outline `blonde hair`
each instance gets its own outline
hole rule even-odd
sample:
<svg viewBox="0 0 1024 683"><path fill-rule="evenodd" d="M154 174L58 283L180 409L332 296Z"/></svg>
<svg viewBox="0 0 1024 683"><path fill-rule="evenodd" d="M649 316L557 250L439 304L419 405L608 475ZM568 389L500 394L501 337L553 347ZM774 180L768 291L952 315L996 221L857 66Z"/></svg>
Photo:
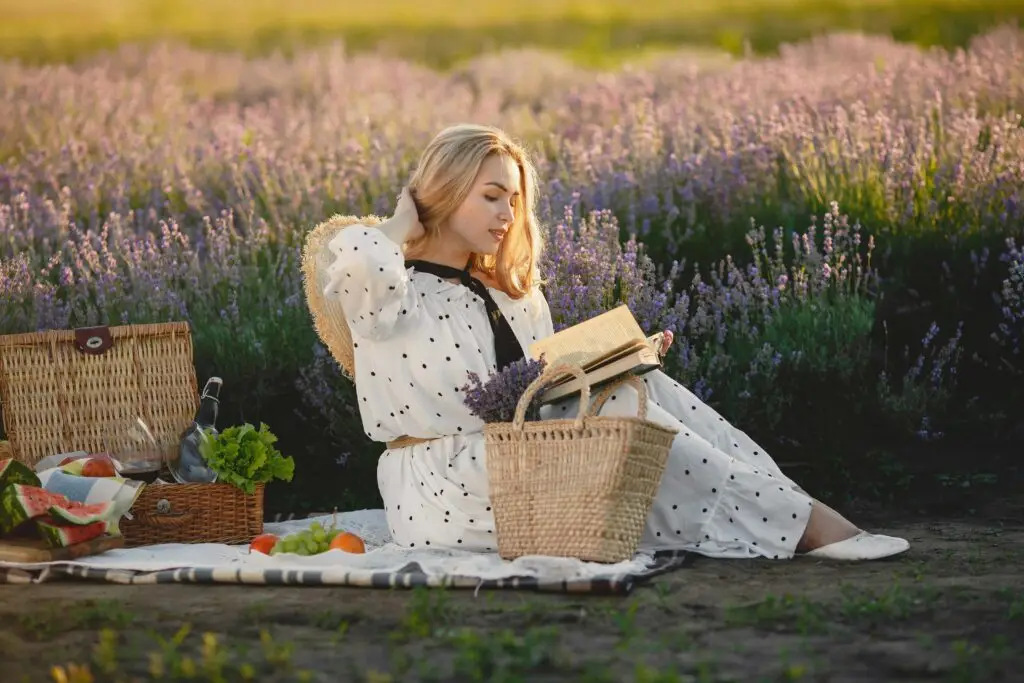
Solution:
<svg viewBox="0 0 1024 683"><path fill-rule="evenodd" d="M503 131L494 127L471 124L460 124L443 129L426 147L409 182L409 188L426 233L423 237L406 243L406 256L413 257L431 241L440 237L439 227L449 219L468 196L483 163L490 155L499 154L507 156L518 166L520 174L520 195L515 208L512 226L495 255L472 254L469 266L489 276L503 292L514 299L523 298L540 279L537 270L543 247L543 241L536 216L537 183L535 170L527 152Z"/></svg>

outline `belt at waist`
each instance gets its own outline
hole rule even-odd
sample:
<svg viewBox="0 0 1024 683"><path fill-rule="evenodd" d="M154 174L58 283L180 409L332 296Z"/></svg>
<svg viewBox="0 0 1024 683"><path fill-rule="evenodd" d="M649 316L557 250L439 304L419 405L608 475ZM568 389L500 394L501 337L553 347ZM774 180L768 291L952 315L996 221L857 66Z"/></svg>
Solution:
<svg viewBox="0 0 1024 683"><path fill-rule="evenodd" d="M402 448L415 445L422 443L426 443L436 439L431 439L406 436L401 436L392 441L386 442L387 448L390 450Z"/></svg>

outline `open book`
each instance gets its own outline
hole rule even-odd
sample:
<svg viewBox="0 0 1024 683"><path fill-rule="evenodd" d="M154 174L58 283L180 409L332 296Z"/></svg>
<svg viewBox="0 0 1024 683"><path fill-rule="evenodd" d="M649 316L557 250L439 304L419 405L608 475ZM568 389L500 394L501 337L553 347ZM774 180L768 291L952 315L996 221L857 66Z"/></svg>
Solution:
<svg viewBox="0 0 1024 683"><path fill-rule="evenodd" d="M536 360L543 354L548 367L563 362L579 365L586 375L587 383L593 388L630 372L639 375L660 367L662 363L659 351L664 333L646 336L627 306L622 305L616 308L558 332L551 336L536 342L529 347L529 353ZM555 379L541 395L541 403L548 403L579 392L582 388L580 380L572 375L567 374Z"/></svg>

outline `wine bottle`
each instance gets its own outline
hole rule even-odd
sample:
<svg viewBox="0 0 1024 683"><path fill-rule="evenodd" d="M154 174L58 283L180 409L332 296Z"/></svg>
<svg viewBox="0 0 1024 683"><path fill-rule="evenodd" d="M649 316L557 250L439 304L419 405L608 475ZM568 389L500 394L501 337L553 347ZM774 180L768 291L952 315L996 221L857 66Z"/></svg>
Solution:
<svg viewBox="0 0 1024 683"><path fill-rule="evenodd" d="M212 377L207 381L200 398L200 405L191 424L183 433L180 440L177 459L167 464L171 474L178 483L211 483L217 480L217 474L208 467L199 447L207 434L211 437L217 435L216 422L219 411L219 397L223 382L220 377Z"/></svg>
<svg viewBox="0 0 1024 683"><path fill-rule="evenodd" d="M216 435L216 421L219 414L219 396L223 383L222 379L218 377L211 377L207 382L201 395L200 405L194 420L194 425L203 429L212 430Z"/></svg>

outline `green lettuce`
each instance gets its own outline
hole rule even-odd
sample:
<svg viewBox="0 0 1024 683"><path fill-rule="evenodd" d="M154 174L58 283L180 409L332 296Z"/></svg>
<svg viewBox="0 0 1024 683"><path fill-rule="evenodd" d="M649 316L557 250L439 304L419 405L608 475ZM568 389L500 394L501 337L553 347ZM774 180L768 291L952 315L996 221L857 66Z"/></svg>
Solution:
<svg viewBox="0 0 1024 683"><path fill-rule="evenodd" d="M234 485L250 494L254 492L257 483L266 483L274 479L291 481L294 473L294 462L292 457L284 457L274 446L278 439L262 421L258 430L250 424L229 427L219 434L205 432L209 438L201 440L200 451L209 467L218 474L218 481Z"/></svg>

